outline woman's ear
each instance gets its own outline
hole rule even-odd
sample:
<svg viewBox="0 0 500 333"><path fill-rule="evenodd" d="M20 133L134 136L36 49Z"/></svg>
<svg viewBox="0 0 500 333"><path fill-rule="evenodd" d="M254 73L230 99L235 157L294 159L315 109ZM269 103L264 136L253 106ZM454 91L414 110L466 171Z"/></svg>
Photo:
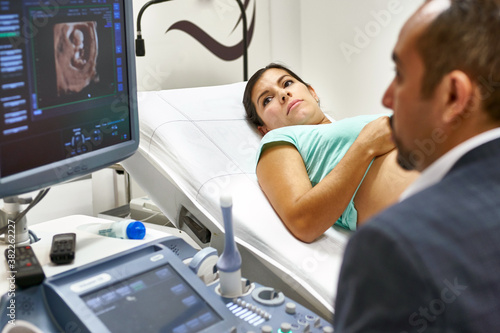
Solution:
<svg viewBox="0 0 500 333"><path fill-rule="evenodd" d="M307 86L311 94L315 99L318 103L319 102L319 98L314 89L311 85L309 85Z"/></svg>
<svg viewBox="0 0 500 333"><path fill-rule="evenodd" d="M468 112L472 102L474 92L472 80L463 72L459 70L455 70L446 75L447 84L446 86L448 91L447 94L446 109L443 115L443 121L448 123L456 121L460 117L464 116Z"/></svg>
<svg viewBox="0 0 500 333"><path fill-rule="evenodd" d="M267 126L263 125L264 126L259 126L257 127L259 131L263 136L270 131Z"/></svg>

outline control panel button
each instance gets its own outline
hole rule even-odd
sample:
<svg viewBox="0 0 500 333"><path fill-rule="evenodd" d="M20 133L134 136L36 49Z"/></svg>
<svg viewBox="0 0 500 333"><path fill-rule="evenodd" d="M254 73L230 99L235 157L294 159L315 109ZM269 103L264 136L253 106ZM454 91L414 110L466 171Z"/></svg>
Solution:
<svg viewBox="0 0 500 333"><path fill-rule="evenodd" d="M261 332L262 333L272 333L272 327L268 325L264 325L263 327L262 325Z"/></svg>
<svg viewBox="0 0 500 333"><path fill-rule="evenodd" d="M285 306L285 312L292 315L296 313L296 304L292 302L287 302Z"/></svg>
<svg viewBox="0 0 500 333"><path fill-rule="evenodd" d="M280 329L282 333L287 333L291 332L291 324L286 322L285 322L281 324Z"/></svg>

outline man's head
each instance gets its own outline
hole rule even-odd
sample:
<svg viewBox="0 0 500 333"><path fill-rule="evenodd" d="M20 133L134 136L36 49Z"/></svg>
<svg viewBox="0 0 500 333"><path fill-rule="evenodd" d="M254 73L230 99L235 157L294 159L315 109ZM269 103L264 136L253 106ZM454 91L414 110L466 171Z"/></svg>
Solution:
<svg viewBox="0 0 500 333"><path fill-rule="evenodd" d="M484 131L499 126L500 120L500 45L497 41L500 28L500 0L431 0L425 2L403 27L393 53L393 58L396 65L396 76L384 95L383 104L394 110L393 123L394 137L399 150L399 160L403 166L412 169L423 170L442 155L460 143Z"/></svg>

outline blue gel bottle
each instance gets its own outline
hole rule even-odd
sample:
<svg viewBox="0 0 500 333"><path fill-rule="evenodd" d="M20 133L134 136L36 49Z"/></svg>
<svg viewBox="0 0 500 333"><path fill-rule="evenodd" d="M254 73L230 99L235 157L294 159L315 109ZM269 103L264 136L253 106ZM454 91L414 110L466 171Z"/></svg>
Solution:
<svg viewBox="0 0 500 333"><path fill-rule="evenodd" d="M139 221L131 220L125 220L106 224L99 226L98 234L104 236L123 239L142 239L145 237L146 229L143 223Z"/></svg>

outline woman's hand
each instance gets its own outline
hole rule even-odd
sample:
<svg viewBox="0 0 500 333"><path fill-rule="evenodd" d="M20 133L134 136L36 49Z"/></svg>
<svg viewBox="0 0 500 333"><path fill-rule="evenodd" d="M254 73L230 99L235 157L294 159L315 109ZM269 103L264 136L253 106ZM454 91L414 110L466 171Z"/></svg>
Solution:
<svg viewBox="0 0 500 333"><path fill-rule="evenodd" d="M383 116L372 121L365 126L360 133L355 143L363 146L367 150L370 155L374 157L378 156L383 155L395 148L395 145L392 139L392 131L390 124L389 117Z"/></svg>

